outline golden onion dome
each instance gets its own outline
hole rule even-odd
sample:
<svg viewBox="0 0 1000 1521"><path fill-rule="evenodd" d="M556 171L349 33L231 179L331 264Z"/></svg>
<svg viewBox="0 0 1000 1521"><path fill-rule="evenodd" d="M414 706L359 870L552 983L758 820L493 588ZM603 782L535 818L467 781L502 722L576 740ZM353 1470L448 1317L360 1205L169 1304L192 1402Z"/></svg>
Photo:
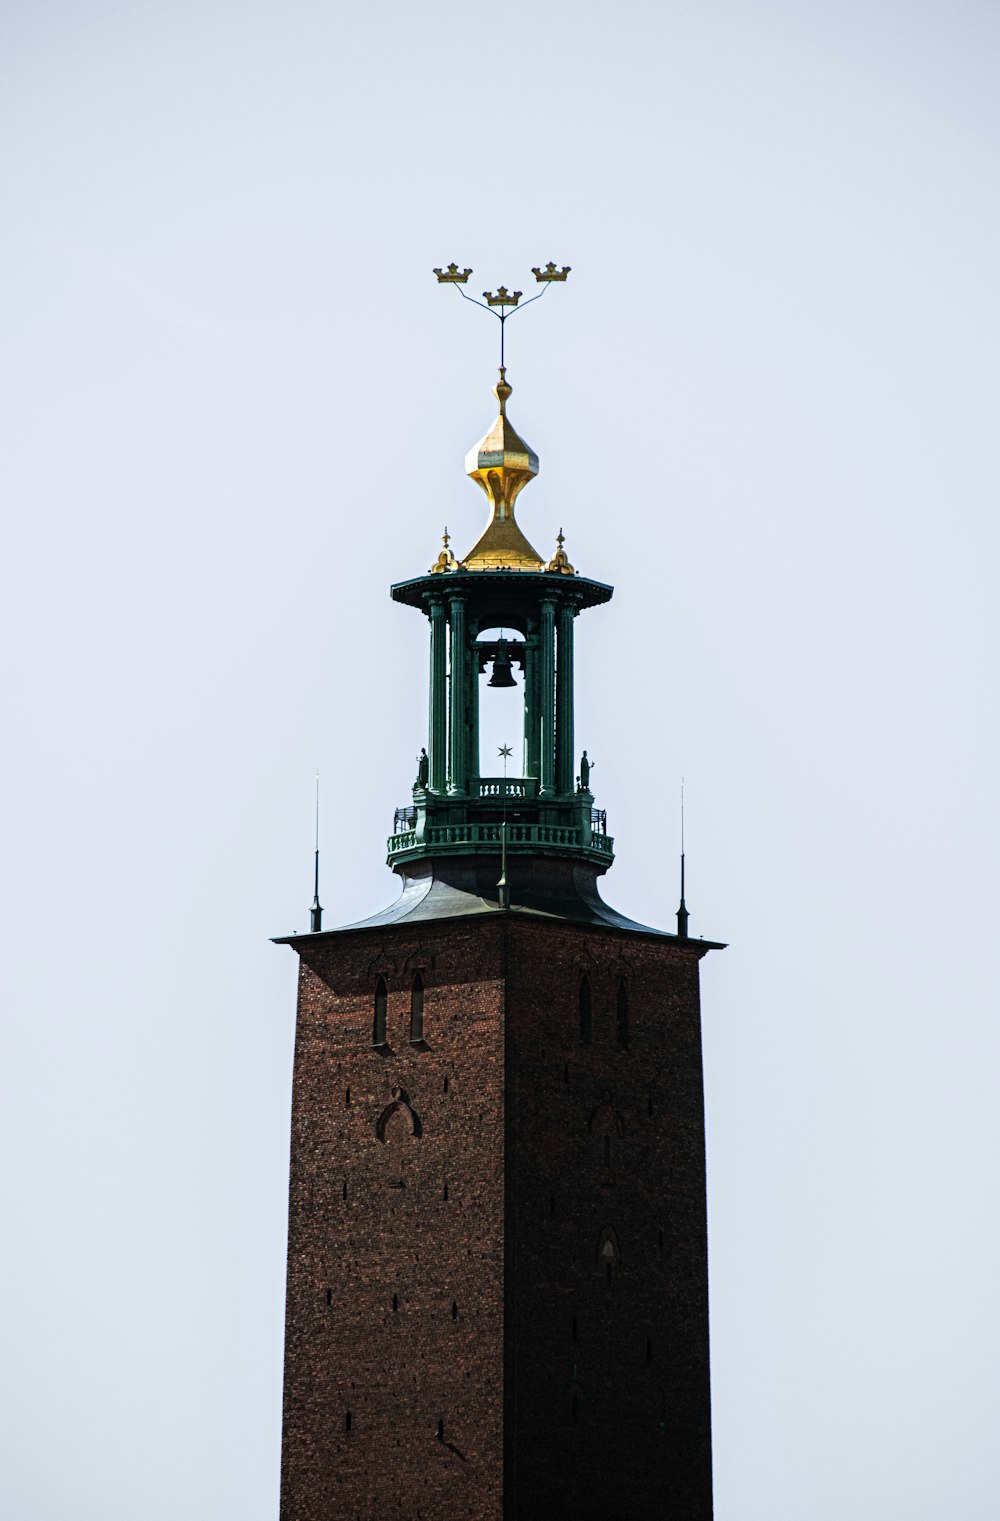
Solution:
<svg viewBox="0 0 1000 1521"><path fill-rule="evenodd" d="M539 471L539 459L516 432L506 416L506 405L512 389L506 380L505 369L501 367L499 381L493 392L499 402L499 415L489 431L466 456L466 471L483 489L490 503L490 518L484 533L462 562L462 568L469 570L497 569L544 570L544 562L524 536L515 520L514 503L521 490Z"/></svg>

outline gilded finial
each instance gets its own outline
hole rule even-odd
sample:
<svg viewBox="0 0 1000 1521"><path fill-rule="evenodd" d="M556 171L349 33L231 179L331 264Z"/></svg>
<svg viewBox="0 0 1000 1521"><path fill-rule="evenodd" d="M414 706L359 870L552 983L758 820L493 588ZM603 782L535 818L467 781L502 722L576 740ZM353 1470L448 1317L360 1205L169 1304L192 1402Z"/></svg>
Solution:
<svg viewBox="0 0 1000 1521"><path fill-rule="evenodd" d="M503 306L516 307L523 293L519 291L509 292L505 286L500 285L495 293L483 291L483 296L490 307Z"/></svg>
<svg viewBox="0 0 1000 1521"><path fill-rule="evenodd" d="M539 284L554 281L565 282L572 267L563 267L561 272L551 260L543 269L533 267L532 272Z"/></svg>
<svg viewBox="0 0 1000 1521"><path fill-rule="evenodd" d="M570 563L563 547L565 540L561 526L557 538L557 549L552 559L545 567L547 571L570 575L576 574L575 569Z"/></svg>
<svg viewBox="0 0 1000 1521"><path fill-rule="evenodd" d="M460 564L450 549L450 536L446 526L442 536L443 547L436 560L430 569L430 573L435 574L444 573L461 568Z"/></svg>
<svg viewBox="0 0 1000 1521"><path fill-rule="evenodd" d="M445 270L436 267L433 271L437 278L438 283L465 284L473 271L470 267L460 271L456 264L450 263Z"/></svg>
<svg viewBox="0 0 1000 1521"><path fill-rule="evenodd" d="M525 570L542 570L545 563L524 536L514 517L514 503L521 490L539 471L538 457L515 431L506 412L506 405L512 391L502 366L499 380L494 390L499 406L499 414L490 430L466 456L466 471L483 490L490 504L490 519L481 537L463 561L462 568L468 570L502 569Z"/></svg>

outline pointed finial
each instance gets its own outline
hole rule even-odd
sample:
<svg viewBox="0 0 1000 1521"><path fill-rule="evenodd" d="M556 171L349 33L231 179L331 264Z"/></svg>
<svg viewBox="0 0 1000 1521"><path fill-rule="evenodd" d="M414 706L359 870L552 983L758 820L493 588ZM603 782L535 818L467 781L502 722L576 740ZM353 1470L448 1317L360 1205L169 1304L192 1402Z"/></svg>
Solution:
<svg viewBox="0 0 1000 1521"><path fill-rule="evenodd" d="M461 568L454 555L450 550L450 536L446 525L442 537L443 547L434 563L430 568L430 574L439 574Z"/></svg>
<svg viewBox="0 0 1000 1521"><path fill-rule="evenodd" d="M570 575L576 574L575 569L570 563L563 547L565 542L563 531L561 526L557 538L557 549L551 561L546 565L545 570Z"/></svg>
<svg viewBox="0 0 1000 1521"><path fill-rule="evenodd" d="M319 772L317 768L316 779L315 834L314 876L314 899L310 911L310 922L311 932L316 933L320 932L322 928L322 915L323 911L320 903L318 890L319 884Z"/></svg>
<svg viewBox="0 0 1000 1521"><path fill-rule="evenodd" d="M680 900L677 912L677 938L688 939L688 929L689 915L685 901L685 859L684 836L684 780L682 776L681 783L681 813Z"/></svg>

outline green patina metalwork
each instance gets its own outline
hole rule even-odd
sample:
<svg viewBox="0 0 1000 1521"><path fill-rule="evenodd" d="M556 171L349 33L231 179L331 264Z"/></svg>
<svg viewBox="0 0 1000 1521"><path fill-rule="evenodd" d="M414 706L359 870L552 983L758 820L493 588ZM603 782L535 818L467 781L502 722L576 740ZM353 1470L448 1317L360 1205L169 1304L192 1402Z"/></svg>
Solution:
<svg viewBox="0 0 1000 1521"><path fill-rule="evenodd" d="M389 864L394 866L423 857L498 854L505 819L508 851L512 855L554 855L588 861L605 870L613 858L613 840L605 833L604 815L595 811L589 785L581 788L575 770L573 634L578 613L611 600L612 587L575 575L500 569L438 573L397 584L390 589L393 599L424 612L430 623L430 671L427 783L414 785L412 805L397 811L397 828L388 841ZM524 690L522 749L524 777L482 778L478 775L480 675L498 646L478 643L481 632L499 627L509 631Z"/></svg>

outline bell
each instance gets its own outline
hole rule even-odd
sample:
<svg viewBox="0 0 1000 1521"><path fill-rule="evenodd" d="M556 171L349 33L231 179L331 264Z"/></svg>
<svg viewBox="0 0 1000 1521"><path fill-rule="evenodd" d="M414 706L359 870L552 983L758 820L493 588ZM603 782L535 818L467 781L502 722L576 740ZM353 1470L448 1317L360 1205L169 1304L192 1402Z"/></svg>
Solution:
<svg viewBox="0 0 1000 1521"><path fill-rule="evenodd" d="M511 659L507 652L506 641L502 639L498 641L497 650L493 663L493 671L487 686L494 688L514 688L517 684L512 674Z"/></svg>

